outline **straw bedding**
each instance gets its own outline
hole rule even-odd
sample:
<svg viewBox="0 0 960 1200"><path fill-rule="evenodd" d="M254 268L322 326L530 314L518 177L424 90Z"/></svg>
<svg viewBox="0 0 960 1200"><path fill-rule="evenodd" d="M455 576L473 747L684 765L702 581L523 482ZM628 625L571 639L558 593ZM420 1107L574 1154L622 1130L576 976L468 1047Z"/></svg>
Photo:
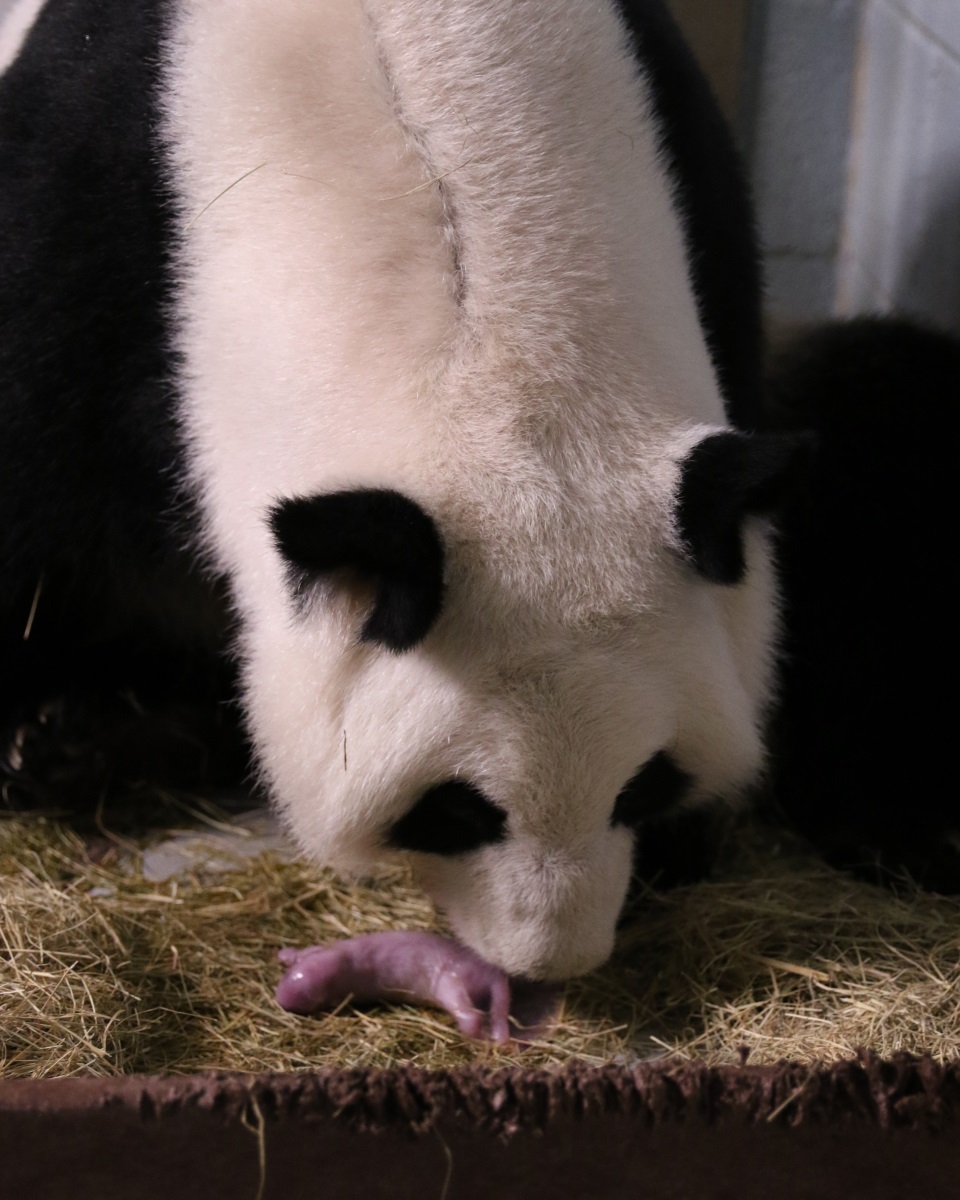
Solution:
<svg viewBox="0 0 960 1200"><path fill-rule="evenodd" d="M445 1014L409 1007L342 1011L310 1019L285 1014L275 1003L276 950L384 928L435 928L438 918L400 870L386 871L376 879L347 883L271 850L223 869L224 831L235 827L202 801L192 803L193 816L219 829L217 873L200 864L158 884L143 876L143 848L158 836L118 834L104 824L94 837L57 818L8 812L0 821L0 1074L31 1077L220 1069L294 1071L321 1066L450 1068L476 1063L550 1068L570 1060L627 1063L664 1053L708 1063L838 1060L866 1045L884 1057L899 1050L925 1051L942 1060L956 1056L960 1047L960 901L902 888L894 893L845 877L818 862L776 830L743 828L713 881L640 897L621 933L617 954L607 968L568 987L558 1026L540 1042L522 1050L466 1042ZM166 823L184 825L182 806L172 801Z"/></svg>

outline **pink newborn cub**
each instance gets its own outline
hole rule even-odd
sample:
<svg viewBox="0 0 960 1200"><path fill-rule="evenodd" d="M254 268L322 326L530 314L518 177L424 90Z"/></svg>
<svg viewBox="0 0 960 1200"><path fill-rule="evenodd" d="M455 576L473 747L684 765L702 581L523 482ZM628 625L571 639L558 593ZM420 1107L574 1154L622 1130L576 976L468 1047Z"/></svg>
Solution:
<svg viewBox="0 0 960 1200"><path fill-rule="evenodd" d="M424 1003L439 1006L453 1015L459 1029L467 1036L503 1044L511 1039L511 1022L518 1026L516 1040L528 1039L556 1006L558 988L526 983L514 983L515 1011L511 1011L511 979L501 971L455 941L425 932L398 931L364 935L327 946L280 950L278 958L288 968L275 991L278 1003L288 1011L304 1014L335 1008L349 998L359 1004L389 1001ZM518 1019L518 1006L523 1008L524 1021Z"/></svg>

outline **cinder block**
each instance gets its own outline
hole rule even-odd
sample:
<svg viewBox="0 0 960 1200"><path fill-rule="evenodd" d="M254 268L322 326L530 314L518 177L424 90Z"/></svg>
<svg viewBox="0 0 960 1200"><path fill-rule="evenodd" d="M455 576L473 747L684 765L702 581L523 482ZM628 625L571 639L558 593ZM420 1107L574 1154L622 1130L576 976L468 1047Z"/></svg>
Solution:
<svg viewBox="0 0 960 1200"><path fill-rule="evenodd" d="M911 18L940 42L943 49L951 52L960 61L960 4L955 0L897 0L898 6Z"/></svg>
<svg viewBox="0 0 960 1200"><path fill-rule="evenodd" d="M766 256L765 265L768 299L767 308L773 330L805 323L831 312L835 288L836 259L831 253L806 257L789 253L775 254Z"/></svg>
<svg viewBox="0 0 960 1200"><path fill-rule="evenodd" d="M960 62L909 16L898 0L873 0L863 26L862 67L851 166L851 182L837 300L838 310L845 313L875 309L909 311L960 328ZM960 4L953 8L960 28Z"/></svg>
<svg viewBox="0 0 960 1200"><path fill-rule="evenodd" d="M806 255L823 255L836 250L843 208L852 76L860 5L853 0L784 0L767 9L753 148L753 174L764 242L770 252L798 251Z"/></svg>

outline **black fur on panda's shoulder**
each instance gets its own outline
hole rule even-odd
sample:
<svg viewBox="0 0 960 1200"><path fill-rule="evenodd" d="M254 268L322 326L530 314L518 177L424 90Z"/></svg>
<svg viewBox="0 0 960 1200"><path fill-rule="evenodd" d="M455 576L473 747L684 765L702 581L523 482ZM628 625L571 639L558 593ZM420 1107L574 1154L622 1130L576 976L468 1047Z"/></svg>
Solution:
<svg viewBox="0 0 960 1200"><path fill-rule="evenodd" d="M739 429L754 429L761 417L763 384L762 278L755 226L746 175L728 126L691 51L662 0L618 0L621 11L632 35L637 56L649 80L665 158L675 187L675 200L684 230L689 268L701 322L718 377L729 421Z"/></svg>
<svg viewBox="0 0 960 1200"><path fill-rule="evenodd" d="M93 706L113 713L117 690L147 681L152 694L167 696L211 678L202 661L220 647L224 602L183 549L190 505L178 489L184 471L176 423L166 312L171 294L172 205L163 184L156 94L165 9L164 0L47 0L0 82L0 416L3 432L0 454L0 731L30 720L52 696L100 694ZM90 724L86 711L76 718L85 731Z"/></svg>
<svg viewBox="0 0 960 1200"><path fill-rule="evenodd" d="M4 469L0 477L0 550L5 570L31 592L38 571L67 574L75 581L91 579L109 558L150 556L163 538L156 515L171 509L171 482L180 458L170 402L170 364L163 311L169 295L170 211L158 172L157 116L153 98L161 21L158 0L130 0L122 5L83 0L47 0L18 57L0 79L0 308L4 333L0 343Z"/></svg>
<svg viewBox="0 0 960 1200"><path fill-rule="evenodd" d="M778 546L784 603L784 630L781 703L773 747L774 793L787 818L838 864L884 880L903 872L936 891L960 891L960 809L949 771L950 746L954 743L955 569L953 561L957 424L960 395L960 339L902 320L865 318L816 329L785 346L772 360L767 417L771 429L812 431L818 445L806 486L797 492L781 518Z"/></svg>

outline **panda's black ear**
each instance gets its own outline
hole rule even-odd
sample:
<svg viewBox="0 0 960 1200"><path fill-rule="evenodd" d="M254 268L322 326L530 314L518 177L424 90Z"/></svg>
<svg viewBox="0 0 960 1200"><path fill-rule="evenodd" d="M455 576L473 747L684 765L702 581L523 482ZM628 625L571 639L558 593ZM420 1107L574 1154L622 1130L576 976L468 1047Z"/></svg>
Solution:
<svg viewBox="0 0 960 1200"><path fill-rule="evenodd" d="M311 582L342 570L352 571L374 587L376 598L360 637L398 652L409 650L425 637L441 610L443 598L444 549L435 522L416 502L393 490L362 489L279 500L270 511L269 522L278 549L288 565L293 586L299 592Z"/></svg>
<svg viewBox="0 0 960 1200"><path fill-rule="evenodd" d="M745 571L742 530L746 516L775 514L805 475L813 454L813 440L806 435L750 434L729 430L708 436L695 445L682 464L677 506L678 527L691 563L708 581L729 586L741 582Z"/></svg>

